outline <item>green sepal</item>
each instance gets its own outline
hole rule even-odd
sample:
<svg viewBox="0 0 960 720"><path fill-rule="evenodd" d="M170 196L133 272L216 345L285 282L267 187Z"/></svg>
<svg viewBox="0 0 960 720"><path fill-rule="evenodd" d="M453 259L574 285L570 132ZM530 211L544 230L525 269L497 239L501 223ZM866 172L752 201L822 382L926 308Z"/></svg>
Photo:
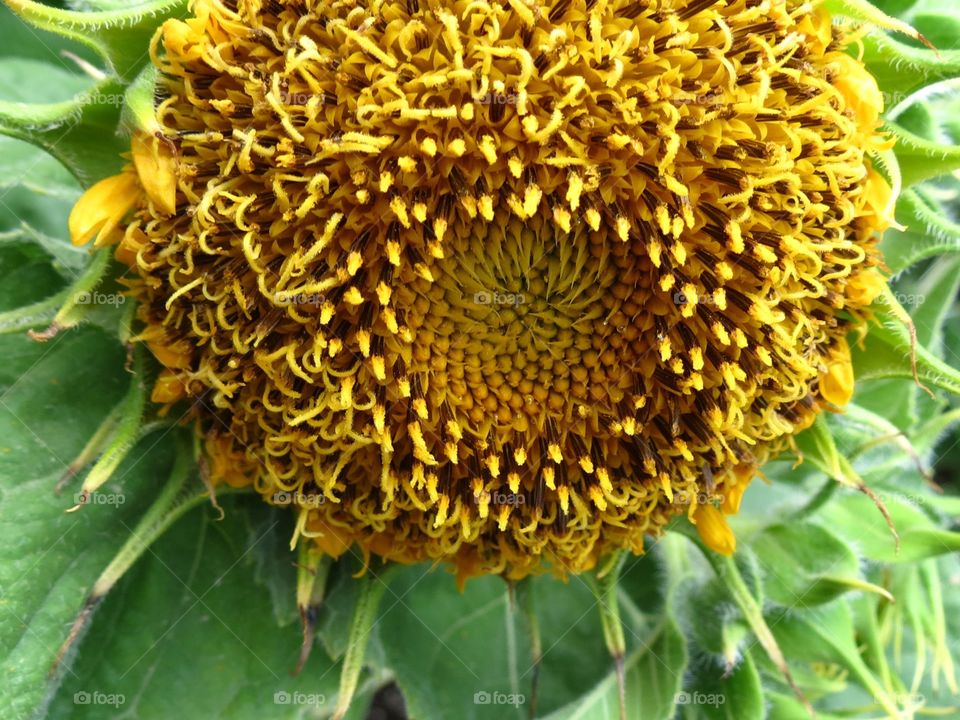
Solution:
<svg viewBox="0 0 960 720"><path fill-rule="evenodd" d="M943 49L936 53L928 49L912 47L882 32L868 33L862 40L863 51L862 60L870 73L876 80L884 96L886 109L896 106L919 90L935 83L960 76L960 50Z"/></svg>
<svg viewBox="0 0 960 720"><path fill-rule="evenodd" d="M906 230L888 229L884 234L880 246L886 264L892 273L896 274L916 263L928 258L949 253L960 253L960 225L952 222L941 212L933 208L925 199L921 190L905 190L898 200L896 215L898 222L905 226Z"/></svg>
<svg viewBox="0 0 960 720"><path fill-rule="evenodd" d="M895 543L890 537L885 519L879 518L872 508L870 499L858 494L844 494L823 508L820 515L821 520L851 542L855 543L863 555L869 560L885 563L910 563L927 558L960 551L960 534L943 529L909 497L902 494L885 492L883 497L890 522L895 526L899 537L899 543Z"/></svg>
<svg viewBox="0 0 960 720"><path fill-rule="evenodd" d="M617 597L619 575L625 559L625 552L617 551L608 558L602 568L593 576L588 576L588 582L594 594L601 619L605 643L615 665L618 682L620 717L626 719L625 688L625 666L626 644L623 625L621 620Z"/></svg>
<svg viewBox="0 0 960 720"><path fill-rule="evenodd" d="M897 699L865 663L857 644L852 612L846 602L833 602L813 609L808 608L801 612L790 608L770 609L766 616L773 633L785 653L794 664L823 662L840 663L884 711L891 718L900 717Z"/></svg>
<svg viewBox="0 0 960 720"><path fill-rule="evenodd" d="M885 131L889 132L896 141L894 148L899 164L904 189L918 183L953 172L960 169L960 147L941 145L925 139L892 122L888 122L884 127Z"/></svg>
<svg viewBox="0 0 960 720"><path fill-rule="evenodd" d="M103 58L112 74L126 80L132 80L138 71L149 59L149 47L155 31L164 20L174 17L182 17L186 12L187 0L154 0L138 4L133 8L92 12L81 12L50 7L31 0L5 0L7 5L26 22L38 28L78 42L90 48Z"/></svg>
<svg viewBox="0 0 960 720"><path fill-rule="evenodd" d="M49 340L61 331L79 325L94 306L89 302L91 293L99 286L106 276L112 252L112 248L102 248L92 254L89 264L70 286L45 299L29 305L0 313L0 335L47 326L45 331L30 334L34 339L40 341Z"/></svg>
<svg viewBox="0 0 960 720"><path fill-rule="evenodd" d="M874 304L875 318L862 347L852 346L851 351L857 381L879 378L914 378L929 392L927 384L960 396L960 371L950 366L917 342L915 327L909 315L889 288L885 288L883 293Z"/></svg>
<svg viewBox="0 0 960 720"><path fill-rule="evenodd" d="M102 453L84 480L80 492L77 497L77 504L70 511L78 510L89 501L90 496L111 479L122 462L138 442L146 404L148 379L144 365L144 347L139 345L132 350L132 379L127 394L116 409L117 417L115 426L106 442Z"/></svg>
<svg viewBox="0 0 960 720"><path fill-rule="evenodd" d="M59 161L86 187L98 180L118 172L123 162L120 154L129 149L129 143L118 135L117 130L124 93L124 86L114 78L105 78L69 101L46 104L17 103L0 100L0 133L37 145Z"/></svg>
<svg viewBox="0 0 960 720"><path fill-rule="evenodd" d="M812 425L795 437L796 446L803 461L809 461L816 467L834 480L845 486L857 489L863 487L863 482L845 455L839 451L834 438L822 413L816 419Z"/></svg>
<svg viewBox="0 0 960 720"><path fill-rule="evenodd" d="M154 65L147 65L140 72L126 90L124 104L121 119L121 126L126 132L143 131L153 134L159 131L160 127L155 114L155 94L159 71Z"/></svg>
<svg viewBox="0 0 960 720"><path fill-rule="evenodd" d="M928 41L915 29L908 24L883 12L868 0L824 0L823 4L832 15L838 15L848 17L854 20L886 30L902 33L913 39L929 45Z"/></svg>
<svg viewBox="0 0 960 720"><path fill-rule="evenodd" d="M859 559L848 544L832 532L817 523L791 521L787 523L770 526L752 540L751 545L762 567L766 568L765 588L770 601L786 607L808 607L827 603L848 592L860 591L878 594L892 601L892 597L887 590L860 577Z"/></svg>

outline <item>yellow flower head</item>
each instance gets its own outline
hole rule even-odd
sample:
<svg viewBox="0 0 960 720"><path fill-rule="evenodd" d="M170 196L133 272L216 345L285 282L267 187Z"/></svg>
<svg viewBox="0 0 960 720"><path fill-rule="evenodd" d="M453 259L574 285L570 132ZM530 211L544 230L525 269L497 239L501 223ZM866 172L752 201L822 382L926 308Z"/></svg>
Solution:
<svg viewBox="0 0 960 720"><path fill-rule="evenodd" d="M707 544L724 553L736 546L723 515L736 511L754 469L827 404L845 401L852 386L845 336L869 303L863 272L879 263L875 243L885 185L866 160L881 110L879 93L850 91L866 76L824 14L797 0L569 1L209 2L194 3L194 18L165 24L155 59L163 77L157 119L165 137L135 140L134 158L143 188L118 253L135 271L144 339L166 367L154 399L192 398L215 481L251 485L270 502L295 505L298 531L335 555L351 546L401 562L436 559L455 562L462 577L491 571L519 578L549 563L559 572L588 570L604 552L621 547L637 551L676 514L690 512Z"/></svg>

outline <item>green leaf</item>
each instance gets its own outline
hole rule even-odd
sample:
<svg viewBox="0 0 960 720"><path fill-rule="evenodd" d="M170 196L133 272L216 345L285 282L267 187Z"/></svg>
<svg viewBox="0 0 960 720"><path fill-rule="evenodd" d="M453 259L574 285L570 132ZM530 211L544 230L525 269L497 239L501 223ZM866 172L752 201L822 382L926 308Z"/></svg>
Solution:
<svg viewBox="0 0 960 720"><path fill-rule="evenodd" d="M21 245L39 248L52 262L52 267L63 277L69 279L76 277L90 259L86 248L78 248L67 242L57 238L51 237L23 222L18 228L0 233L0 246L7 245Z"/></svg>
<svg viewBox="0 0 960 720"><path fill-rule="evenodd" d="M382 602L383 617L377 627L386 660L404 694L410 716L425 720L455 718L525 718L534 695L535 665L520 608L511 603L508 587L500 577L478 577L468 581L462 594L457 591L453 576L441 570L431 572L429 564L398 569ZM538 713L545 715L568 703L575 704L610 673L613 678L613 663L607 651L593 593L582 578L572 577L565 584L549 576L533 579L543 652L539 666ZM628 648L636 639L632 632L627 635ZM615 678L613 706L617 707Z"/></svg>
<svg viewBox="0 0 960 720"><path fill-rule="evenodd" d="M945 50L957 47L957 39L960 35L960 21L954 13L939 0L934 3L921 2L911 17L910 22L919 31L936 47Z"/></svg>
<svg viewBox="0 0 960 720"><path fill-rule="evenodd" d="M55 159L42 150L24 141L0 136L0 221L0 232L9 232L26 227L69 246L69 240L58 240L66 235L68 213L80 192L80 188L75 178ZM80 248L63 252L76 252L80 255Z"/></svg>
<svg viewBox="0 0 960 720"><path fill-rule="evenodd" d="M767 692L766 697L769 704L768 718L779 720L810 720L810 714L807 708L792 696L776 692ZM819 720L850 720L847 716L818 711L815 717Z"/></svg>
<svg viewBox="0 0 960 720"><path fill-rule="evenodd" d="M95 62L98 57L85 46L58 36L39 32L19 19L5 3L0 2L0 25L3 29L3 42L0 46L0 56L15 62L21 59L30 59L61 66L68 70L74 63L68 57L73 56L87 62ZM54 88L36 88L38 92L51 92Z"/></svg>
<svg viewBox="0 0 960 720"><path fill-rule="evenodd" d="M921 453L932 453L935 447L960 420L960 408L954 408L947 412L940 413L931 418L919 427L914 434L917 451Z"/></svg>
<svg viewBox="0 0 960 720"><path fill-rule="evenodd" d="M290 675L297 663L300 629L296 626L277 627L268 594L256 584L252 549L274 532L281 532L280 525L268 525L261 534L250 533L252 525L262 529L264 516L272 514L257 496L245 495L223 498L224 520L207 505L189 512L144 555L107 598L97 615L74 663L50 709L49 718L94 719L125 713L144 718L192 717L237 719L292 718L317 712L327 714L335 707L339 668L317 647L298 678ZM294 553L273 558L292 575ZM107 702L111 696L123 699L114 707Z"/></svg>
<svg viewBox="0 0 960 720"><path fill-rule="evenodd" d="M99 331L89 330L64 336L53 346L41 346L22 337L0 338L0 354L4 359L0 372L0 482L4 505L0 570L4 612L0 614L0 651L6 680L0 690L0 716L14 718L30 717L47 694L47 678L56 654L92 583L117 551L149 501L154 477L162 476L168 463L169 444L155 441L155 449L122 466L101 502L69 515L63 512L75 503L72 490L59 497L53 493L58 479L123 392L123 377L106 369L123 367L123 354L119 346ZM61 422L68 407L72 423Z"/></svg>
<svg viewBox="0 0 960 720"><path fill-rule="evenodd" d="M917 0L873 0L873 4L879 9L884 12L895 17L905 17Z"/></svg>
<svg viewBox="0 0 960 720"><path fill-rule="evenodd" d="M641 712L644 720L669 720L673 718L677 704L691 697L681 691L683 672L687 658L684 638L667 614L663 622L645 642L643 647L628 655L625 665L626 675L626 705L629 718ZM546 716L543 720L620 720L619 691L615 674L611 673L583 698Z"/></svg>
<svg viewBox="0 0 960 720"><path fill-rule="evenodd" d="M22 308L45 299L46 294L63 286L63 278L55 272L41 252L35 248L19 245L0 245L0 329L4 326L6 320Z"/></svg>
<svg viewBox="0 0 960 720"><path fill-rule="evenodd" d="M936 141L938 131L936 118L932 108L928 102L918 101L909 104L903 110L896 113L891 113L891 119L895 115L896 122L905 129L918 136L930 141Z"/></svg>
<svg viewBox="0 0 960 720"><path fill-rule="evenodd" d="M41 104L53 104L66 101L90 89L95 84L91 77L77 73L75 69L65 66L28 58L4 58L0 72L0 99L10 103L30 105ZM43 82L24 82L25 78L35 79Z"/></svg>

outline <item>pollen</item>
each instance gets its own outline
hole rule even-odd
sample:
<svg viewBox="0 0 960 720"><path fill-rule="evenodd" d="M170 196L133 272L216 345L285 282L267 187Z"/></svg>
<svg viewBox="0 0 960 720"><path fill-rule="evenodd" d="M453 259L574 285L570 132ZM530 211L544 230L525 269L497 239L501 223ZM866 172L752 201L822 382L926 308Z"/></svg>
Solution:
<svg viewBox="0 0 960 720"><path fill-rule="evenodd" d="M846 338L882 285L876 235L886 225L888 188L865 154L877 145L881 96L861 65L843 52L845 38L826 13L798 0L539 1L501 3L484 0L351 2L194 0L191 18L164 24L152 59L160 70L156 114L161 136L134 139L133 166L82 201L70 222L77 241L118 242L118 257L131 267L142 337L165 368L153 396L157 402L188 401L209 457L212 480L251 486L269 502L280 491L296 496L297 534L336 554L351 546L401 562L448 560L462 575L583 572L616 547L636 552L674 516L688 513L708 545L729 554L736 543L724 516L736 512L753 471L823 410L848 401L853 382Z"/></svg>

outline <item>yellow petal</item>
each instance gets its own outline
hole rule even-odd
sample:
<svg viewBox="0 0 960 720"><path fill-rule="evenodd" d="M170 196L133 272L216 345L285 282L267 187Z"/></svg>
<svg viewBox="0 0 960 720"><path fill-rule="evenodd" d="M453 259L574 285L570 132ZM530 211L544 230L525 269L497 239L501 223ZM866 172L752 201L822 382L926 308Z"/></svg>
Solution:
<svg viewBox="0 0 960 720"><path fill-rule="evenodd" d="M238 488L250 485L252 481L242 470L243 454L235 451L229 438L222 436L208 436L205 443L206 447L206 457L210 459L209 471L211 481L215 484L223 482L231 487Z"/></svg>
<svg viewBox="0 0 960 720"><path fill-rule="evenodd" d="M846 339L841 339L832 351L827 360L827 369L820 377L820 394L822 398L835 405L840 406L846 405L852 397L854 390L854 376L849 347Z"/></svg>
<svg viewBox="0 0 960 720"><path fill-rule="evenodd" d="M884 177L871 168L863 188L863 206L862 213L864 217L873 218L873 225L877 231L882 231L890 226L903 230L904 226L897 222L895 215L896 200L893 196L893 191L890 185Z"/></svg>
<svg viewBox="0 0 960 720"><path fill-rule="evenodd" d="M871 135L877 126L884 107L884 99L875 79L860 62L851 56L844 53L838 53L833 62L836 73L833 83L843 96L847 106L855 115L859 129L867 136Z"/></svg>
<svg viewBox="0 0 960 720"><path fill-rule="evenodd" d="M851 304L861 307L868 307L881 294L886 285L886 281L876 269L867 269L853 276L847 285L846 294L848 300Z"/></svg>
<svg viewBox="0 0 960 720"><path fill-rule="evenodd" d="M745 491L752 481L754 472L754 466L747 464L734 467L733 478L729 479L724 487L723 503L721 507L723 514L731 515L739 512L740 507Z"/></svg>
<svg viewBox="0 0 960 720"><path fill-rule="evenodd" d="M728 556L733 554L736 548L736 539L721 511L712 505L705 505L697 506L693 519L701 539L708 547L720 554Z"/></svg>
<svg viewBox="0 0 960 720"><path fill-rule="evenodd" d="M205 39L203 30L209 10L204 13L200 13L201 7L194 7L194 14L198 16L185 21L174 19L167 20L161 27L162 43L167 52L184 60L195 60L202 57Z"/></svg>
<svg viewBox="0 0 960 720"><path fill-rule="evenodd" d="M139 190L135 173L125 171L118 175L109 177L100 181L88 189L80 198L70 213L68 224L71 239L74 245L84 245L96 236L96 246L103 245L136 202Z"/></svg>
<svg viewBox="0 0 960 720"><path fill-rule="evenodd" d="M313 541L320 550L325 554L335 559L341 556L353 543L355 539L353 535L344 529L336 527L324 522L318 518L316 524L320 525L321 529L318 534L312 537Z"/></svg>
<svg viewBox="0 0 960 720"><path fill-rule="evenodd" d="M186 389L183 383L176 374L168 370L159 374L151 394L151 401L158 404L165 404L175 402L183 398L186 394Z"/></svg>
<svg viewBox="0 0 960 720"><path fill-rule="evenodd" d="M176 212L176 191L177 187L176 162L173 150L167 142L153 135L138 133L132 137L132 153L134 162L141 185L155 206L170 216Z"/></svg>

